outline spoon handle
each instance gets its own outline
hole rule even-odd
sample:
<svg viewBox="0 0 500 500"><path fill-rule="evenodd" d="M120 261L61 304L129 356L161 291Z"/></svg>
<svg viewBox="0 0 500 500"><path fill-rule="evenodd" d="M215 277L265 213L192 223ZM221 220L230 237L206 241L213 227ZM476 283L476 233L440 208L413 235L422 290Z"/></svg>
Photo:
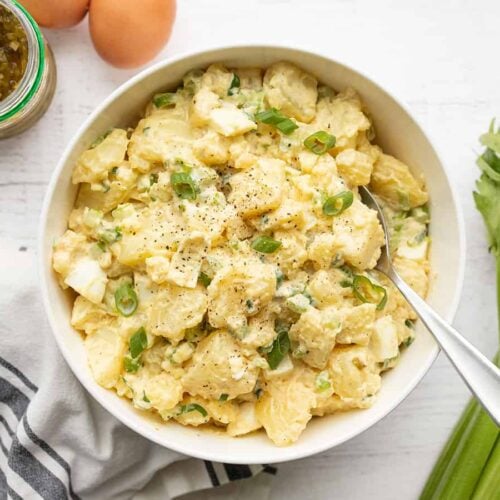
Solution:
<svg viewBox="0 0 500 500"><path fill-rule="evenodd" d="M414 291L405 283L395 271L391 270L388 276L393 282L415 311L447 356L471 391L496 424L500 426L500 370L451 326L447 323Z"/></svg>

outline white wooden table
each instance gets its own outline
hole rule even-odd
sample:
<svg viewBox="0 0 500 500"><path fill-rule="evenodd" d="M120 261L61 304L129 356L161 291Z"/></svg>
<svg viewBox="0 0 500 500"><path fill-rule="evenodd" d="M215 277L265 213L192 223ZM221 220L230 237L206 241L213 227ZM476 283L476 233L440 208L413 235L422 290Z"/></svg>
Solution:
<svg viewBox="0 0 500 500"><path fill-rule="evenodd" d="M484 352L491 356L496 350L497 343L493 261L488 254L482 222L474 208L471 195L478 172L474 164L478 135L485 130L491 117L500 115L500 91L497 55L500 39L497 23L500 15L500 3L495 0L378 0L187 0L179 0L178 16L172 39L159 58L194 49L202 49L222 44L272 42L311 49L331 56L365 72L407 103L436 142L453 181L458 189L466 220L468 258L464 290L455 325ZM440 450L467 399L467 391L445 358L441 355L424 380L400 407L372 429L338 448L311 458L282 465L273 486L272 498L292 500L342 498L408 499L417 497ZM35 253L39 211L48 180L63 149L82 121L100 101L135 72L113 69L100 60L93 50L85 22L73 29L46 33L56 56L59 72L57 93L50 109L40 123L23 136L0 142L0 254L14 266L19 250ZM0 293L10 293L1 286Z"/></svg>

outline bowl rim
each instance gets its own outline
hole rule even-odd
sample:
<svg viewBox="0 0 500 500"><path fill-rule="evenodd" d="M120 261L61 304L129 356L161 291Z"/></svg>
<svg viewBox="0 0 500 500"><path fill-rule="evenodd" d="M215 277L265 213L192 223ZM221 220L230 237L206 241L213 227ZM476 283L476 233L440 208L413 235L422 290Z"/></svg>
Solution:
<svg viewBox="0 0 500 500"><path fill-rule="evenodd" d="M366 73L326 54L306 48L276 43L244 44L224 44L186 51L164 59L141 71L121 84L96 106L90 115L83 121L66 146L52 174L44 197L38 231L38 275L43 303L50 327L59 349L74 375L95 400L113 416L129 428L154 443L166 448L185 455L204 460L211 460L229 463L242 463L233 461L229 453L223 457L198 448L177 443L167 445L156 430L138 424L127 415L116 412L114 407L100 394L97 383L84 377L78 364L73 361L71 354L58 331L58 325L49 301L47 275L45 271L48 262L44 244L49 210L58 180L73 150L90 124L99 116L106 107L131 87L163 68L182 60L208 53L216 54L230 49L249 50L287 50L299 52L306 56L319 57L355 73L367 80L380 92L390 97L406 114L421 132L433 150L445 175L445 180L451 195L451 200L458 231L458 265L456 281L457 285L448 306L448 313L444 317L451 323L459 306L465 273L466 251L465 227L462 207L458 201L457 191L433 139L403 101L394 91L387 89ZM333 442L331 439L301 451L293 452L293 445L283 448L283 458L249 457L245 463L252 464L286 462L314 455L335 447L361 434L382 420L403 402L423 378L438 356L440 350L436 342L427 359L413 375L406 387L385 410L382 416L377 416Z"/></svg>

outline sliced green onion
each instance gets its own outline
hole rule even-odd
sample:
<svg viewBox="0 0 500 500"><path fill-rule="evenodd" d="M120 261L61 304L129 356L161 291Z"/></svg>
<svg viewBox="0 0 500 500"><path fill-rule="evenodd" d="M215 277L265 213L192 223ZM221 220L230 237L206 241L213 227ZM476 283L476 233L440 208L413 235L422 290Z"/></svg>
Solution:
<svg viewBox="0 0 500 500"><path fill-rule="evenodd" d="M413 320L407 319L406 319L404 323L407 328L414 329L415 327L415 322Z"/></svg>
<svg viewBox="0 0 500 500"><path fill-rule="evenodd" d="M287 118L282 121L276 125L276 128L286 135L290 135L292 132L298 128L298 125L290 119L288 118Z"/></svg>
<svg viewBox="0 0 500 500"><path fill-rule="evenodd" d="M180 198L184 199L195 200L197 195L198 189L195 182L192 178L189 173L185 172L176 172L171 174L171 183L173 188L175 192Z"/></svg>
<svg viewBox="0 0 500 500"><path fill-rule="evenodd" d="M238 90L240 87L240 79L237 74L234 73L233 76L231 83L228 90L228 95L231 96L238 92Z"/></svg>
<svg viewBox="0 0 500 500"><path fill-rule="evenodd" d="M377 304L376 310L380 310L384 308L387 302L387 292L385 288L372 282L368 277L361 275L354 275L352 286L354 294L358 299L364 303L373 303Z"/></svg>
<svg viewBox="0 0 500 500"><path fill-rule="evenodd" d="M251 248L261 253L269 254L273 253L281 247L281 242L276 240L271 237L267 236L259 236L251 243Z"/></svg>
<svg viewBox="0 0 500 500"><path fill-rule="evenodd" d="M338 194L327 198L324 202L322 208L323 213L328 216L335 216L339 215L352 205L354 198L352 191L344 191Z"/></svg>
<svg viewBox="0 0 500 500"><path fill-rule="evenodd" d="M99 234L98 246L104 251L106 246L115 242L121 240L122 236L121 227L116 227L112 230L106 230L100 233Z"/></svg>
<svg viewBox="0 0 500 500"><path fill-rule="evenodd" d="M255 119L260 122L270 125L276 125L288 117L281 114L276 108L271 108L266 110L259 112L255 115Z"/></svg>
<svg viewBox="0 0 500 500"><path fill-rule="evenodd" d="M147 403L150 403L151 402L147 396L144 390L143 392L143 401Z"/></svg>
<svg viewBox="0 0 500 500"><path fill-rule="evenodd" d="M137 295L131 283L127 283L120 286L116 291L114 295L116 308L121 315L128 317L132 315L136 310L138 306L138 300Z"/></svg>
<svg viewBox="0 0 500 500"><path fill-rule="evenodd" d="M147 345L147 337L145 329L142 327L134 333L131 337L129 343L129 347L132 358L138 358L142 352L146 349Z"/></svg>
<svg viewBox="0 0 500 500"><path fill-rule="evenodd" d="M353 280L353 276L354 276L353 272L348 266L344 265L339 268L343 273L344 273L346 277L339 282L339 283L342 288L348 288L352 287Z"/></svg>
<svg viewBox="0 0 500 500"><path fill-rule="evenodd" d="M308 137L304 140L304 146L308 149L314 153L318 155L322 155L335 146L336 141L336 137L324 131L319 131L314 133Z"/></svg>
<svg viewBox="0 0 500 500"><path fill-rule="evenodd" d="M288 135L298 128L298 125L289 118L280 113L276 108L272 108L260 112L255 115L255 121L271 125L277 128L286 135Z"/></svg>
<svg viewBox="0 0 500 500"><path fill-rule="evenodd" d="M409 336L403 341L403 345L406 347L408 347L414 342L415 338L414 336Z"/></svg>
<svg viewBox="0 0 500 500"><path fill-rule="evenodd" d="M204 407L196 403L190 403L192 404L182 405L180 408L179 415L187 413L194 411L198 411L205 418L208 414Z"/></svg>
<svg viewBox="0 0 500 500"><path fill-rule="evenodd" d="M162 108L170 106L175 105L175 99L176 95L175 93L167 92L168 93L164 93L156 94L153 98L153 103L156 108Z"/></svg>
<svg viewBox="0 0 500 500"><path fill-rule="evenodd" d="M228 394L224 393L220 395L219 400L219 401L223 402L227 401L228 397Z"/></svg>
<svg viewBox="0 0 500 500"><path fill-rule="evenodd" d="M198 280L203 286L208 287L210 284L212 280L206 273L202 272L200 272L198 278Z"/></svg>
<svg viewBox="0 0 500 500"><path fill-rule="evenodd" d="M327 372L326 370L319 373L316 378L315 383L316 390L320 392L330 389L331 385L331 384L328 371Z"/></svg>
<svg viewBox="0 0 500 500"><path fill-rule="evenodd" d="M278 325L275 329L276 329L278 334L274 341L273 341L271 349L267 355L267 360L271 370L275 370L290 350L290 340L288 334L288 328L282 325Z"/></svg>
<svg viewBox="0 0 500 500"><path fill-rule="evenodd" d="M123 359L125 371L129 373L136 373L140 367L139 359L135 358L132 358L126 355Z"/></svg>

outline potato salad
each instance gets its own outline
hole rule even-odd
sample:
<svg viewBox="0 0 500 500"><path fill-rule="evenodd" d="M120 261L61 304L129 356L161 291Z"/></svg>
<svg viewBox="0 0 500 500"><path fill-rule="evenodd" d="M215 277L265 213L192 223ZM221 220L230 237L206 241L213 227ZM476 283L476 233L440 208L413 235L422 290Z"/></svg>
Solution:
<svg viewBox="0 0 500 500"><path fill-rule="evenodd" d="M382 382L381 373L396 366L402 350L412 344L416 315L386 277L375 270L385 238L376 213L361 202L357 187L367 185L382 203L390 224L391 250L397 271L423 297L428 287L428 197L422 177L373 143L375 131L359 97L352 88L334 89L319 83L314 76L287 62L279 62L265 69L215 66L189 72L175 91L155 94L135 128L110 130L97 139L75 163L72 180L80 189L65 232L54 244L53 265L62 287L75 290L71 324L82 333L91 371L98 384L130 399L135 408L187 426L216 426L235 438L262 429L277 446L289 445L298 439L312 417L373 406Z"/></svg>

